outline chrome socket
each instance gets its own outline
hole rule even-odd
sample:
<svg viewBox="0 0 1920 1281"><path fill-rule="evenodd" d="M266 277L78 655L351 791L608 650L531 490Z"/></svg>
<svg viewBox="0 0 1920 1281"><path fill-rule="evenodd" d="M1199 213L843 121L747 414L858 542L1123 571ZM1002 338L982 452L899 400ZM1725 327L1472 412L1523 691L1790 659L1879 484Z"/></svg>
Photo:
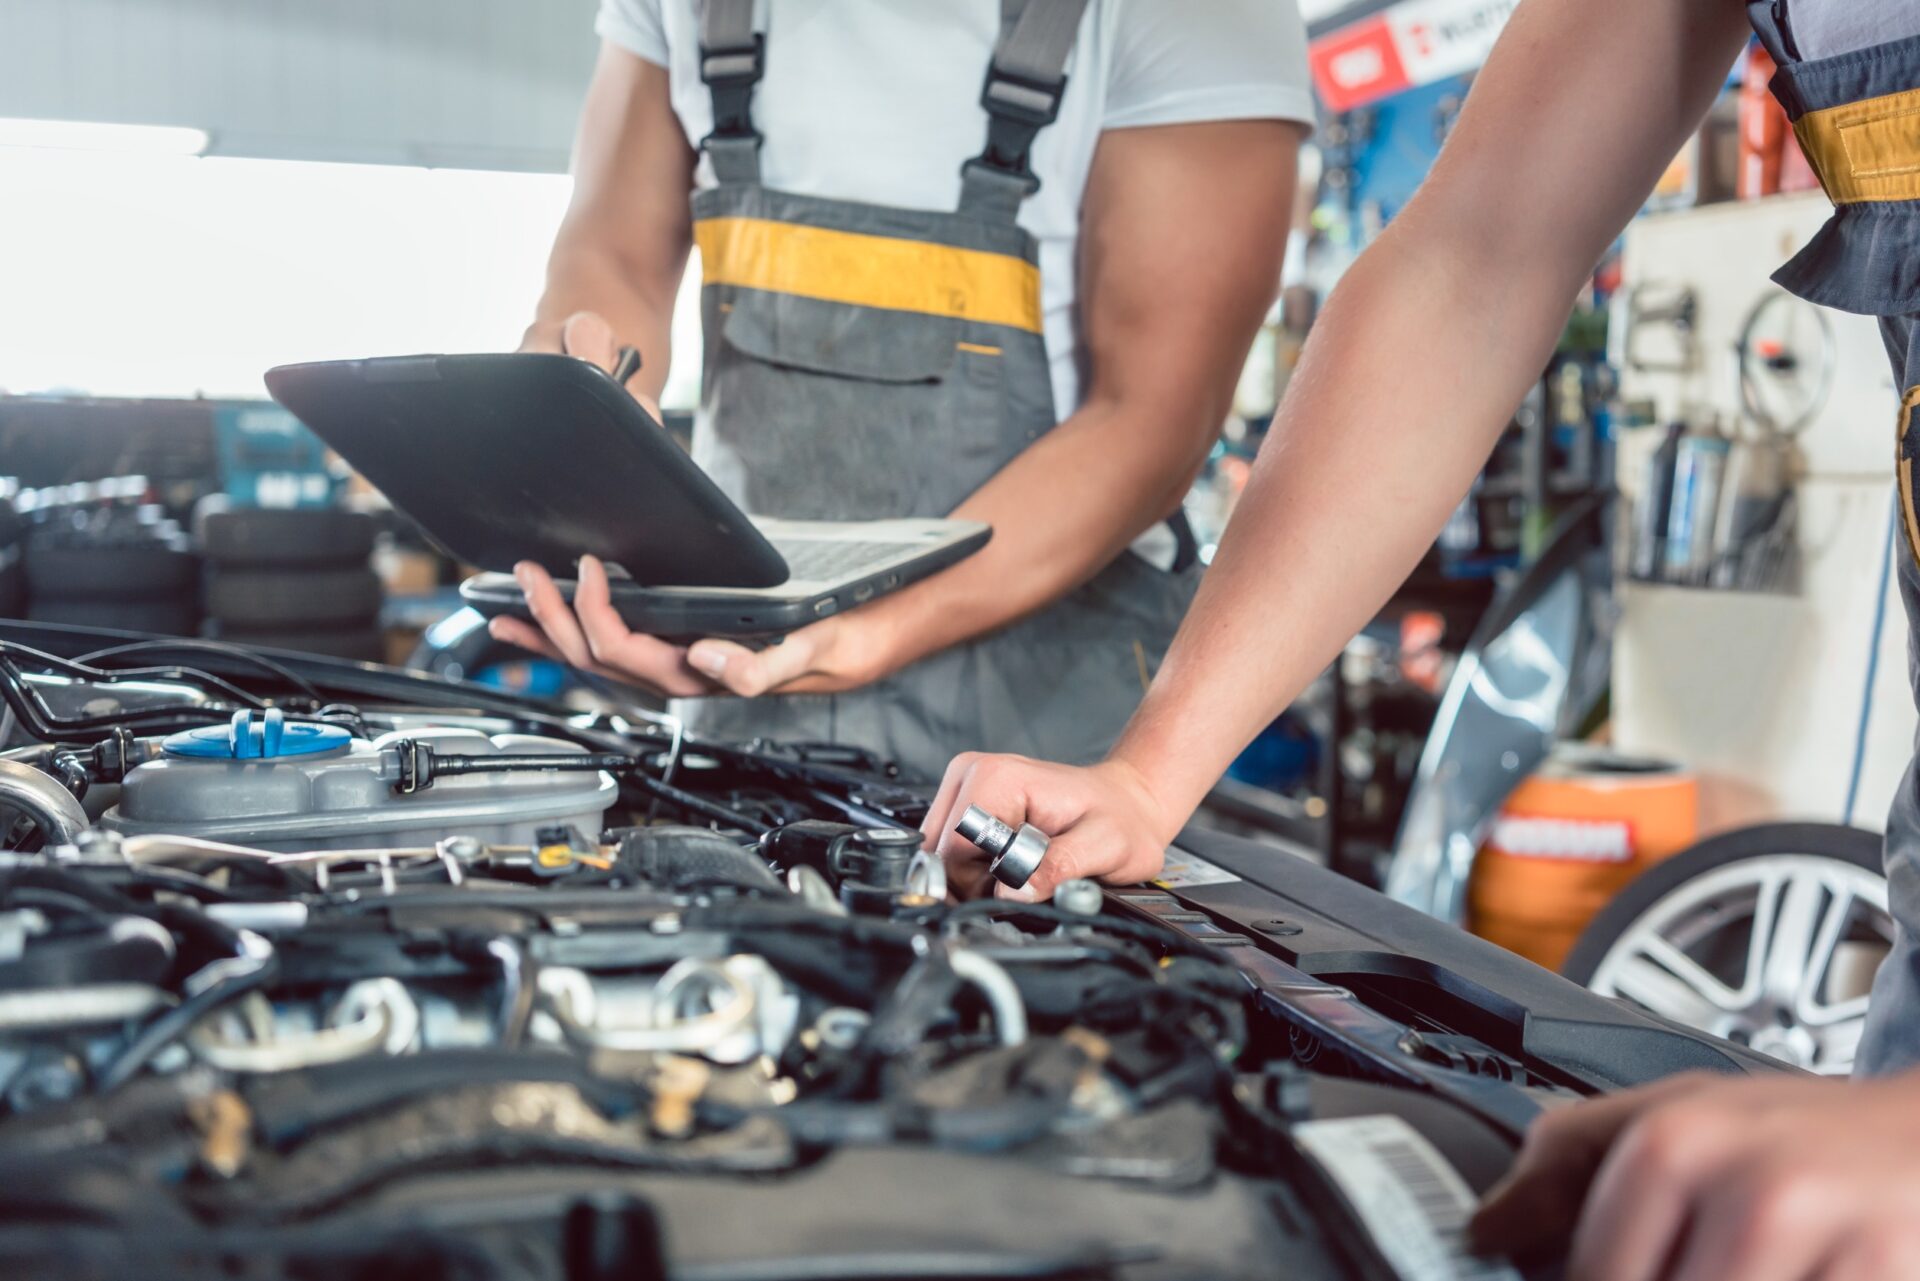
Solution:
<svg viewBox="0 0 1920 1281"><path fill-rule="evenodd" d="M976 806L969 806L955 826L956 833L992 857L988 871L1001 883L1015 889L1025 887L1045 856L1051 840L1045 834L1028 824L1022 824L1018 830Z"/></svg>

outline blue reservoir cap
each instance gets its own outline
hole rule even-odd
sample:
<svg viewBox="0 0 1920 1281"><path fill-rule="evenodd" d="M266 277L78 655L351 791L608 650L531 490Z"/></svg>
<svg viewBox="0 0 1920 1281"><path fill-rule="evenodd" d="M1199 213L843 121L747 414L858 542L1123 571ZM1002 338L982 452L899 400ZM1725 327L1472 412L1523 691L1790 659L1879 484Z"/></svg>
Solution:
<svg viewBox="0 0 1920 1281"><path fill-rule="evenodd" d="M229 723L175 733L162 741L163 750L170 755L206 759L268 759L318 754L343 749L351 742L349 732L338 726L303 722L287 723L281 708L236 711Z"/></svg>

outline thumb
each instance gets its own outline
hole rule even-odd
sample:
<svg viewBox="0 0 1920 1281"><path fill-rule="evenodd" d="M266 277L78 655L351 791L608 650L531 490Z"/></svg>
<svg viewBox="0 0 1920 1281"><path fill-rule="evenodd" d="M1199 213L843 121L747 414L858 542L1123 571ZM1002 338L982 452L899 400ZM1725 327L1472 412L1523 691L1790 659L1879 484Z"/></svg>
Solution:
<svg viewBox="0 0 1920 1281"><path fill-rule="evenodd" d="M688 651L688 663L735 695L755 698L810 671L815 646L803 631L790 634L779 644L755 651L735 642L709 638L695 643Z"/></svg>
<svg viewBox="0 0 1920 1281"><path fill-rule="evenodd" d="M1544 1113L1532 1124L1512 1170L1486 1194L1468 1229L1475 1250L1525 1257L1563 1244L1571 1237L1593 1181L1619 1133L1651 1106L1701 1089L1702 1077L1690 1074L1668 1078L1653 1085L1575 1104Z"/></svg>
<svg viewBox="0 0 1920 1281"><path fill-rule="evenodd" d="M1059 886L1070 879L1094 879L1109 868L1101 867L1101 855L1108 845L1088 823L1082 821L1050 839L1046 852L1024 886L1017 888L996 882L994 892L997 897L1024 902L1040 902L1050 900ZM1110 865L1113 861L1110 854L1104 861Z"/></svg>
<svg viewBox="0 0 1920 1281"><path fill-rule="evenodd" d="M562 327L562 351L611 371L617 359L617 344L610 324L597 313L582 311L569 316Z"/></svg>

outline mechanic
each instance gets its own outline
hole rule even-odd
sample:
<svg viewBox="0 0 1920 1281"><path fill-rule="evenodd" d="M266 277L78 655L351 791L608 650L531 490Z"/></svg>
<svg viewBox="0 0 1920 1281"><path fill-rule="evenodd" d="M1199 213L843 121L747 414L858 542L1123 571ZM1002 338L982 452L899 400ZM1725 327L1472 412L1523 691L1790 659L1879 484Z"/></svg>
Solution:
<svg viewBox="0 0 1920 1281"><path fill-rule="evenodd" d="M959 885L982 888L979 852L949 831L968 803L1052 834L1051 851L1021 896L1044 896L1069 876L1133 883L1157 873L1166 846L1239 750L1300 693L1381 606L1439 533L1549 355L1575 293L1717 95L1751 25L1782 69L1773 85L1838 212L1776 279L1810 301L1879 316L1903 399L1894 432L1904 541L1899 581L1911 625L1920 622L1920 525L1914 509L1920 433L1908 430L1920 392L1920 37L1916 0L1755 0L1744 17L1732 0L1522 0L1426 184L1333 291L1220 551L1151 690L1107 760L1086 770L996 756L955 760L926 825ZM1920 1073L1868 1084L1789 1080L1719 1085L1686 1079L1569 1110L1536 1127L1513 1180L1489 1201L1478 1224L1485 1245L1521 1249L1571 1237L1574 1281L1920 1278ZM1887 864L1900 941L1879 974L1859 1063L1881 1075L1920 1061L1920 797L1911 765L1888 820Z"/></svg>
<svg viewBox="0 0 1920 1281"><path fill-rule="evenodd" d="M1251 338L1277 291L1300 142L1312 117L1303 24L1291 0L1220 0L1198 9L1143 0L918 3L842 0L831 9L772 0L758 36L750 0L602 0L600 56L576 145L574 201L558 236L527 350L565 351L609 366L622 343L645 351L635 390L657 398L666 375L670 316L691 244L699 244L705 280L749 287L728 306L704 289L705 358L693 453L730 496L754 514L821 519L956 515L994 526L987 549L932 579L798 631L763 651L712 638L684 648L628 631L609 605L603 566L585 559L574 611L537 566L516 568L540 628L499 619L494 636L677 698L691 728L715 737L847 742L933 779L957 750L987 748L1093 762L1113 744L1192 598L1193 558L1168 523L1218 433ZM992 317L991 341L956 341L961 317Z"/></svg>

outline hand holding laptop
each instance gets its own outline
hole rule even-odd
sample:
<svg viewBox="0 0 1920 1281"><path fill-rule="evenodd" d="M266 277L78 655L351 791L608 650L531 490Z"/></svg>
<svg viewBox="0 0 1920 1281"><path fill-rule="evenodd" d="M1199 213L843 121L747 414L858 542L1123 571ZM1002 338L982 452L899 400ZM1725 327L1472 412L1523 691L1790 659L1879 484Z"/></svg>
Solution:
<svg viewBox="0 0 1920 1281"><path fill-rule="evenodd" d="M974 553L991 537L987 525L965 520L899 519L841 522L757 519L740 510L648 414L627 384L637 361L630 355L609 369L555 351L503 355L423 356L285 366L267 373L268 389L455 558L487 570L461 585L463 599L497 622L493 634L580 667L675 695L831 692L867 684L914 657L893 655L899 591ZM557 345L611 343L603 321L574 316L549 337ZM762 651L740 642L784 641Z"/></svg>
<svg viewBox="0 0 1920 1281"><path fill-rule="evenodd" d="M884 652L872 610L858 610L819 621L788 634L779 645L758 649L714 637L686 645L631 630L614 607L605 566L589 555L580 562L578 585L570 605L545 569L529 561L515 566L514 575L532 620L503 615L489 621L494 638L606 677L643 686L667 698L725 694L749 697L778 692L824 692L858 687L885 674L879 655ZM594 312L578 312L557 323L537 324L529 330L521 350L568 354L608 371L658 421L658 404L632 381L634 348L621 348L610 324Z"/></svg>
<svg viewBox="0 0 1920 1281"><path fill-rule="evenodd" d="M751 697L774 693L831 692L856 688L886 675L886 628L882 603L826 618L786 635L779 644L757 651L725 639L707 638L686 646L630 630L613 605L606 568L593 556L583 556L571 607L546 571L529 561L516 565L514 573L534 622L503 615L490 620L489 631L497 639L625 683L637 683L669 698L721 694Z"/></svg>

